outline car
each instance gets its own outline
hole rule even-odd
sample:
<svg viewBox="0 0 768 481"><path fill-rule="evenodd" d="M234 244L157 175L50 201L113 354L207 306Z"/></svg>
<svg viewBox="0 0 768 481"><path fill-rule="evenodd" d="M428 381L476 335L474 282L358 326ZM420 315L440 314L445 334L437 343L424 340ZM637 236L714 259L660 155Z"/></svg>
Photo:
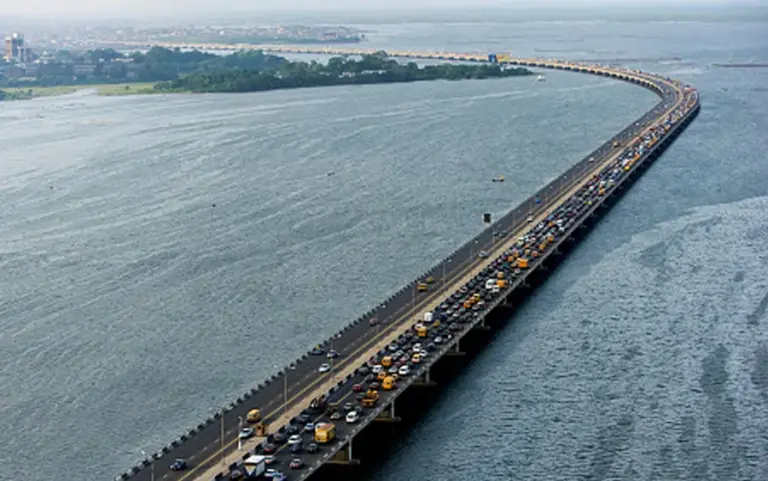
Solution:
<svg viewBox="0 0 768 481"><path fill-rule="evenodd" d="M292 446L291 444L289 451L293 454L298 454L302 452L302 445L300 444L293 444Z"/></svg>
<svg viewBox="0 0 768 481"><path fill-rule="evenodd" d="M295 459L294 459L290 462L289 467L292 469L299 469L303 467L303 463L301 459L297 458Z"/></svg>
<svg viewBox="0 0 768 481"><path fill-rule="evenodd" d="M304 425L310 421L310 416L306 414L300 414L300 415L296 417L297 423L300 425Z"/></svg>
<svg viewBox="0 0 768 481"><path fill-rule="evenodd" d="M484 251L480 251L478 254L478 257L481 258L488 258L489 256L488 252Z"/></svg>
<svg viewBox="0 0 768 481"><path fill-rule="evenodd" d="M336 350L332 349L327 353L326 357L329 359L333 359L339 357L340 354L336 351Z"/></svg>
<svg viewBox="0 0 768 481"><path fill-rule="evenodd" d="M317 453L319 450L319 446L315 443L310 443L307 447L307 452L310 453Z"/></svg>
<svg viewBox="0 0 768 481"><path fill-rule="evenodd" d="M272 437L272 440L275 444L280 445L284 444L287 440L287 438L285 434L278 432L279 433L275 433Z"/></svg>
<svg viewBox="0 0 768 481"><path fill-rule="evenodd" d="M292 435L297 434L300 432L300 428L297 426L293 424L290 424L285 430L288 435Z"/></svg>
<svg viewBox="0 0 768 481"><path fill-rule="evenodd" d="M319 346L315 346L310 352L311 355L321 355L325 353L324 349L323 349Z"/></svg>
<svg viewBox="0 0 768 481"><path fill-rule="evenodd" d="M329 364L328 363L324 363L319 366L318 370L320 373L324 373L330 371L331 368Z"/></svg>
<svg viewBox="0 0 768 481"><path fill-rule="evenodd" d="M307 423L304 428L304 432L309 433L313 433L315 429L315 424L313 423Z"/></svg>
<svg viewBox="0 0 768 481"><path fill-rule="evenodd" d="M398 344L394 343L390 343L392 344L388 345L388 349L390 352L394 352L398 350L399 348Z"/></svg>
<svg viewBox="0 0 768 481"><path fill-rule="evenodd" d="M398 368L394 366L393 366L389 368L388 373L388 374L393 375L391 374L396 374L398 370Z"/></svg>
<svg viewBox="0 0 768 481"><path fill-rule="evenodd" d="M296 434L291 436L288 440L288 444L290 445L294 445L299 444L302 442L302 438L300 434Z"/></svg>
<svg viewBox="0 0 768 481"><path fill-rule="evenodd" d="M378 322L377 318L371 318L369 321L369 325L371 326L375 326L379 323Z"/></svg>
<svg viewBox="0 0 768 481"><path fill-rule="evenodd" d="M252 428L248 427L245 427L240 430L239 434L239 438L242 439L248 439L252 437L254 433Z"/></svg>
<svg viewBox="0 0 768 481"><path fill-rule="evenodd" d="M350 402L348 402L343 405L343 410L346 412L348 412L354 409L354 405Z"/></svg>
<svg viewBox="0 0 768 481"><path fill-rule="evenodd" d="M187 464L185 460L181 459L176 459L170 466L170 470L175 471L181 471L187 468Z"/></svg>
<svg viewBox="0 0 768 481"><path fill-rule="evenodd" d="M347 423L351 424L356 423L359 419L359 415L357 411L353 410L353 411L348 412L345 419Z"/></svg>
<svg viewBox="0 0 768 481"><path fill-rule="evenodd" d="M278 463L277 462L276 458L274 456L270 455L264 457L265 466L266 465L270 465Z"/></svg>
<svg viewBox="0 0 768 481"><path fill-rule="evenodd" d="M399 368L398 373L401 376L407 376L410 374L410 370L407 365L404 365Z"/></svg>
<svg viewBox="0 0 768 481"><path fill-rule="evenodd" d="M527 222L533 222L534 219L532 215L529 215L527 218Z"/></svg>
<svg viewBox="0 0 768 481"><path fill-rule="evenodd" d="M363 391L363 385L360 383L358 383L353 385L353 392L359 393L359 392Z"/></svg>
<svg viewBox="0 0 768 481"><path fill-rule="evenodd" d="M276 445L271 443L267 443L263 445L262 449L265 454L269 455L275 453L277 449Z"/></svg>
<svg viewBox="0 0 768 481"><path fill-rule="evenodd" d="M340 412L336 411L337 412L333 412L330 417L330 420L337 420L341 419L342 416Z"/></svg>

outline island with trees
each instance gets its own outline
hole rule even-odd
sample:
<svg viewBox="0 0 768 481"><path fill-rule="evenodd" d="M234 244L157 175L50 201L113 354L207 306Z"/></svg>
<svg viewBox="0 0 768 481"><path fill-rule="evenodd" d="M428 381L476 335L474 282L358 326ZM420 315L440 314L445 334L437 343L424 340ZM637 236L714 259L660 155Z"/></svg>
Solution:
<svg viewBox="0 0 768 481"><path fill-rule="evenodd" d="M37 96L71 92L80 88L99 86L101 94L104 86L112 85L107 94L167 93L188 92L250 92L282 89L345 85L414 82L419 81L500 78L534 74L530 70L523 68L510 68L486 63L426 65L420 66L413 62L400 63L390 58L382 51L356 59L351 57L332 57L327 63L294 61L257 50L242 50L224 56L197 50L185 51L154 46L146 52L121 53L111 49L91 50L78 55L62 50L51 58L36 64L34 70L10 77L8 71L17 73L18 67L12 66L0 79L0 100L24 99Z"/></svg>

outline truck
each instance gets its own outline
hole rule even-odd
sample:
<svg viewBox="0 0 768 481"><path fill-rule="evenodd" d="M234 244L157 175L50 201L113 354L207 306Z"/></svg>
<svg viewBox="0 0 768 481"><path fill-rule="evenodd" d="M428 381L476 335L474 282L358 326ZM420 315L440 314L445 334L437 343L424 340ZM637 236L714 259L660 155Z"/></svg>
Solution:
<svg viewBox="0 0 768 481"><path fill-rule="evenodd" d="M335 424L331 423L319 423L315 425L315 430L314 434L315 442L322 444L332 442L335 438Z"/></svg>
<svg viewBox="0 0 768 481"><path fill-rule="evenodd" d="M246 474L248 478L255 478L264 474L266 470L266 456L256 455L252 455L244 459L243 464Z"/></svg>
<svg viewBox="0 0 768 481"><path fill-rule="evenodd" d="M417 336L421 338L423 338L427 337L427 327L421 324L417 324L416 327Z"/></svg>

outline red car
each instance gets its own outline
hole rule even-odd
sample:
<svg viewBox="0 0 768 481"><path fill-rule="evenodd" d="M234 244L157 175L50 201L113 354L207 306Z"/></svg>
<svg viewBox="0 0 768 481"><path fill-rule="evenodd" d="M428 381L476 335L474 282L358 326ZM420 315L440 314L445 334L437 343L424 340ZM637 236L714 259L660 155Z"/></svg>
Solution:
<svg viewBox="0 0 768 481"><path fill-rule="evenodd" d="M353 389L354 392L359 392L363 391L363 387L362 384L358 383L359 384L354 384Z"/></svg>

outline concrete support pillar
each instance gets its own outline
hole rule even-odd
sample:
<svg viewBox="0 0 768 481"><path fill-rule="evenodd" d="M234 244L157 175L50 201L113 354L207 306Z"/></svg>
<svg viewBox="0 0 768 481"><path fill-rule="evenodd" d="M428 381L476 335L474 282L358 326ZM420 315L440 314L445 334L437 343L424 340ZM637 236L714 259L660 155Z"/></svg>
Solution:
<svg viewBox="0 0 768 481"><path fill-rule="evenodd" d="M390 405L390 415L392 419L395 419L395 399L393 399L391 404Z"/></svg>

